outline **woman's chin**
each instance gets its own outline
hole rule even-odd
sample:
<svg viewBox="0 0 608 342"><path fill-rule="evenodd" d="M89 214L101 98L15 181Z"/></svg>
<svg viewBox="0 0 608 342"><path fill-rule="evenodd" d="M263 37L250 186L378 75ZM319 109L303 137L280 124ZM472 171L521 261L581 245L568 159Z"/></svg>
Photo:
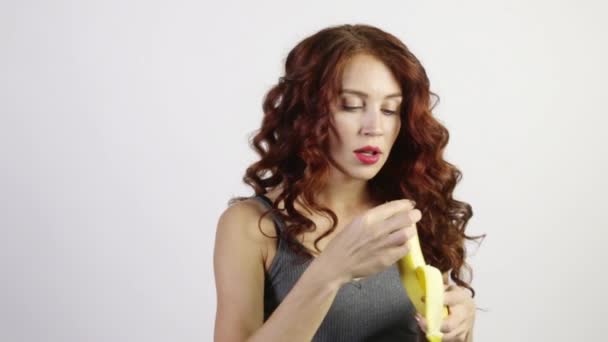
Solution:
<svg viewBox="0 0 608 342"><path fill-rule="evenodd" d="M351 169L349 173L349 175L353 178L364 180L370 180L376 176L379 172L381 168L381 165L374 165L372 166L367 166L364 168Z"/></svg>

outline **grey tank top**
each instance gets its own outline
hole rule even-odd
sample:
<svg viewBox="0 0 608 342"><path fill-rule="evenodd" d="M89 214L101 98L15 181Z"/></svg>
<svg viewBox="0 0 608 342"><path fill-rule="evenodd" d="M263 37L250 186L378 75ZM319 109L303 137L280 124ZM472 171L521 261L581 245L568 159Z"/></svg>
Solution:
<svg viewBox="0 0 608 342"><path fill-rule="evenodd" d="M415 319L415 310L400 281L397 265L395 264L384 271L357 281L351 281L340 288L327 314L313 338L313 342L339 342L370 341L419 342L419 329ZM268 319L272 313L283 300L309 265L311 261L302 262L302 258L291 251L282 237L281 233L285 226L280 217L271 213L279 237L276 252L269 270L265 275L264 304L264 322ZM271 200L263 195L257 195L252 197L263 203L266 208L272 208Z"/></svg>

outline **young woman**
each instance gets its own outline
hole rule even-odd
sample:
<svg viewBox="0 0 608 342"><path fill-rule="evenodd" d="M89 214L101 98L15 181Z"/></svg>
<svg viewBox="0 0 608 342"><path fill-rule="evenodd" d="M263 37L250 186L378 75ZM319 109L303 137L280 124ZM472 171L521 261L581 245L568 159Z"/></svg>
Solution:
<svg viewBox="0 0 608 342"><path fill-rule="evenodd" d="M465 235L465 225L472 215L471 206L452 198L453 189L461 177L459 170L441 157L448 140L448 132L431 114L429 81L421 64L402 42L392 35L369 25L343 25L324 29L300 42L287 56L285 74L266 96L263 104L264 120L252 143L262 158L247 169L244 181L254 189L255 196L233 198L218 220L214 256L214 266L217 294L215 341L424 341L425 320L417 315L400 281L396 262L408 253L407 240L418 234L426 261L443 272L446 285L445 302L450 314L443 322L444 341L471 341L475 310L473 288L461 278L462 268L466 266L464 240L476 238ZM455 283L448 286L449 274Z"/></svg>

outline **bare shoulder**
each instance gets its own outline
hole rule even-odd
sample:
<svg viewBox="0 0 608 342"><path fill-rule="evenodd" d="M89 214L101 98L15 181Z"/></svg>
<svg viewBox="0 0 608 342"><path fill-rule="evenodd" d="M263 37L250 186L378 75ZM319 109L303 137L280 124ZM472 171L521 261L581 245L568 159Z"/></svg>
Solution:
<svg viewBox="0 0 608 342"><path fill-rule="evenodd" d="M266 210L266 207L256 199L251 198L234 203L226 208L219 217L217 225L216 238L217 242L225 241L229 241L233 248L244 248L248 249L255 248L259 253L262 262L266 261L270 248L274 246L276 234L273 221L269 215L264 216L260 222L260 218Z"/></svg>
<svg viewBox="0 0 608 342"><path fill-rule="evenodd" d="M260 241L264 240L263 235L254 233L256 230L259 234L258 223L261 216L266 212L266 208L257 200L251 198L234 203L226 208L219 217L218 224L218 231L227 227L233 227L225 229L238 229L244 236L254 240ZM276 235L274 229L267 229L273 224L269 215L266 215L261 222L262 231L268 235L272 236ZM255 227L257 229L251 229L251 227Z"/></svg>

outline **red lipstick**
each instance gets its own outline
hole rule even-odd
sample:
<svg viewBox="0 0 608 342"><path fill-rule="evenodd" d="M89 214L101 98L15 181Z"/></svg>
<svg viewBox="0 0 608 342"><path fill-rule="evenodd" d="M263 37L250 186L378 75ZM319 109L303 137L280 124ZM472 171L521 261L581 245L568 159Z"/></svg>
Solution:
<svg viewBox="0 0 608 342"><path fill-rule="evenodd" d="M370 165L376 163L380 158L381 151L379 147L375 146L369 146L369 145L360 148L354 151L355 154L360 161L366 165Z"/></svg>

